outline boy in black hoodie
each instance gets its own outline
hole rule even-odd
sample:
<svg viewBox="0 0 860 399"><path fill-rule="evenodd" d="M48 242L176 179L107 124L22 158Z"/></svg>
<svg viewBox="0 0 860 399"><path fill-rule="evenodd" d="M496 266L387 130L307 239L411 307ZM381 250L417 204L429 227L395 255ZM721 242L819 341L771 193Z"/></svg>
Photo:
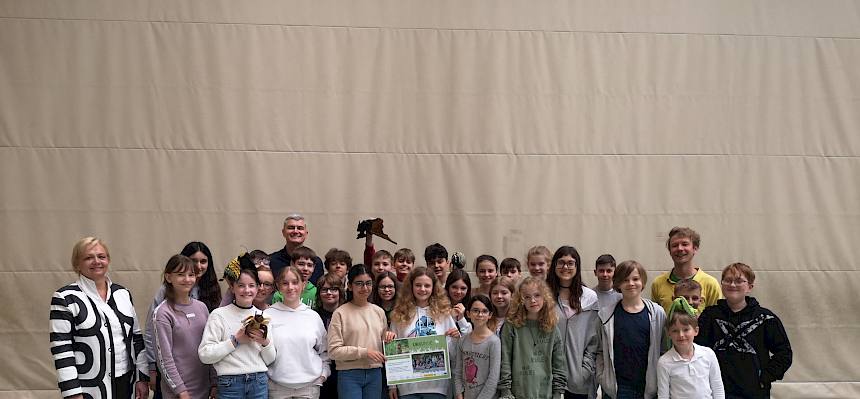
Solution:
<svg viewBox="0 0 860 399"><path fill-rule="evenodd" d="M700 331L694 342L712 348L716 354L720 365L727 398L769 398L772 381L781 380L792 363L792 351L788 337L781 321L773 312L760 306L754 297L748 296L754 286L755 274L748 265L741 263L734 263L723 269L721 286L725 299L720 299L716 304L705 309L698 320Z"/></svg>

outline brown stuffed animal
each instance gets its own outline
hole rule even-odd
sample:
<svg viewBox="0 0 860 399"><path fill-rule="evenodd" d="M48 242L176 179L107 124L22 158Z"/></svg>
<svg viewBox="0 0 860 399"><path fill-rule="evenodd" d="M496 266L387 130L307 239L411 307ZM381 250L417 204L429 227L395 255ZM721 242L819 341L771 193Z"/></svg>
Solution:
<svg viewBox="0 0 860 399"><path fill-rule="evenodd" d="M245 334L247 334L251 331L256 330L260 330L262 333L264 338L267 337L268 326L269 318L263 317L263 313L258 313L252 316L249 316L242 321L245 327Z"/></svg>
<svg viewBox="0 0 860 399"><path fill-rule="evenodd" d="M384 239L396 245L398 243L394 241L383 231L384 226L383 223L383 219L379 218L374 219L369 219L359 222L357 229L358 232L357 239L364 238L369 234L375 235Z"/></svg>

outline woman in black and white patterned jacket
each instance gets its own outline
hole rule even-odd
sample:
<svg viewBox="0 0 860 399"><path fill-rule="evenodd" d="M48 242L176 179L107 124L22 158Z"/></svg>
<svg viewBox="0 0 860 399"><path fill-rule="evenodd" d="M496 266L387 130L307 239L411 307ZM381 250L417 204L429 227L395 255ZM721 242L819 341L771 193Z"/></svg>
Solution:
<svg viewBox="0 0 860 399"><path fill-rule="evenodd" d="M104 242L94 237L86 237L77 242L73 250L72 264L79 277L76 281L57 290L52 297L50 311L50 329L51 351L58 374L59 388L64 398L80 398L143 399L148 397L148 366L140 328L129 291L117 284L112 283L107 275L110 258L108 248Z"/></svg>

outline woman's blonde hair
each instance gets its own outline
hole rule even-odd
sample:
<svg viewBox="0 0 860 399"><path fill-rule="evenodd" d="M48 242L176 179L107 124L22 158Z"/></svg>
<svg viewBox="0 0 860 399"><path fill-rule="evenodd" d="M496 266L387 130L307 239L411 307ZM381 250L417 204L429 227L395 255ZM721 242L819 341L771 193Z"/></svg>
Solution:
<svg viewBox="0 0 860 399"><path fill-rule="evenodd" d="M538 320L541 328L544 332L551 332L558 322L558 317L555 309L555 301L551 292L545 281L539 278L529 276L524 279L520 285L517 293L513 296L512 301L511 308L509 312L508 322L518 328L523 326L527 317L527 310L524 303L523 292L526 288L536 288L544 301L544 305L539 312Z"/></svg>
<svg viewBox="0 0 860 399"><path fill-rule="evenodd" d="M79 272L77 264L82 260L86 251L91 247L97 245L102 246L109 261L110 261L110 253L108 247L104 241L94 237L85 237L81 239L74 245L71 260L72 267L75 272Z"/></svg>
<svg viewBox="0 0 860 399"><path fill-rule="evenodd" d="M417 304L413 292L413 281L422 276L426 276L431 279L433 288L429 300L429 313L432 318L438 320L447 315L449 315L451 306L442 286L438 281L434 273L430 272L426 267L415 267L409 274L403 283L402 288L397 291L396 303L391 313L391 321L400 324L408 323L415 316Z"/></svg>

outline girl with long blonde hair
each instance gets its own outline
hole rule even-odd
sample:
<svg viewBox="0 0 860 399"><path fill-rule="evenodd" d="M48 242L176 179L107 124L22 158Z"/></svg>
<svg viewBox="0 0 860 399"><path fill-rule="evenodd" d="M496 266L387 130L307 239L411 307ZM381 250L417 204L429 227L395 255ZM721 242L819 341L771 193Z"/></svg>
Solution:
<svg viewBox="0 0 860 399"><path fill-rule="evenodd" d="M553 295L544 280L538 277L527 277L521 284L511 306L508 319L501 330L502 352L502 360L499 385L500 397L535 398L556 398L564 393L567 382L567 365L561 336L555 327L558 322Z"/></svg>
<svg viewBox="0 0 860 399"><path fill-rule="evenodd" d="M460 332L450 312L451 305L444 291L441 283L437 279L434 273L423 267L417 267L412 270L404 282L391 315L390 329L395 337L401 338L440 335L447 336L449 347L453 347L455 342L451 338L459 338ZM423 397L435 397L444 398L450 392L450 380L436 380L432 381L403 384L389 387L389 396L393 399L402 396L419 394Z"/></svg>

